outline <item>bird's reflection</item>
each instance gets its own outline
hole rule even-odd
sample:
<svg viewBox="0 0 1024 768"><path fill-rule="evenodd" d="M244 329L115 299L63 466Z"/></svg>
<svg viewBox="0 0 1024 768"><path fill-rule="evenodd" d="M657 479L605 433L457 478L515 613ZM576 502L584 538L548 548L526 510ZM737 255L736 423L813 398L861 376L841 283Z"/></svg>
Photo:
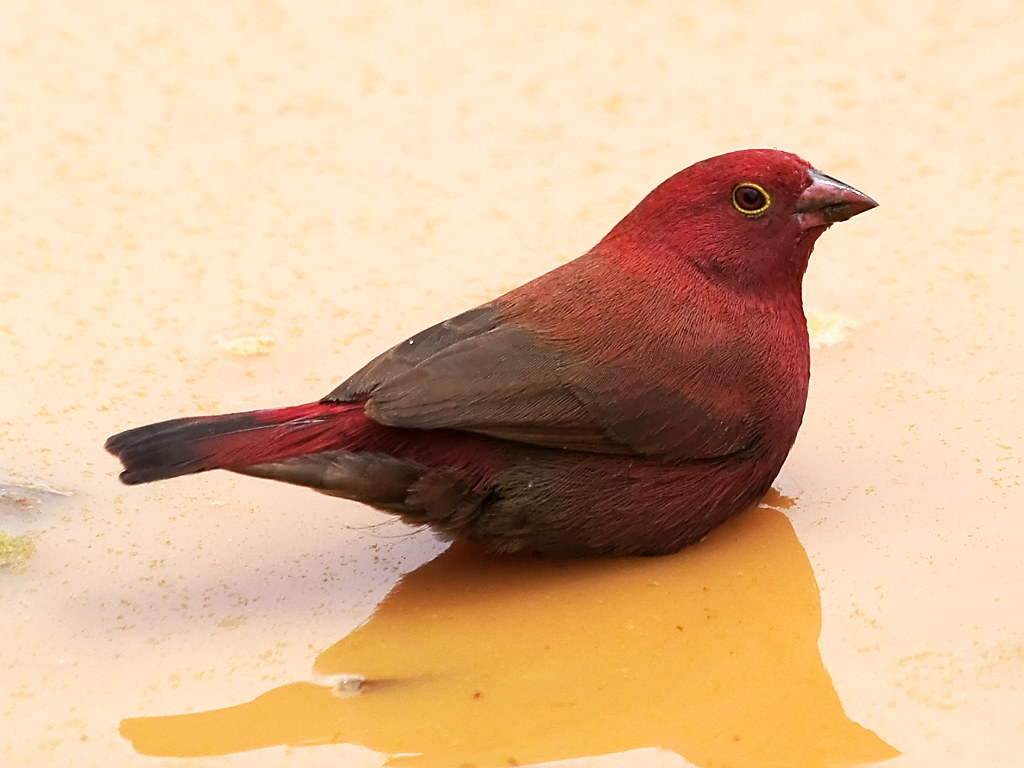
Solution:
<svg viewBox="0 0 1024 768"><path fill-rule="evenodd" d="M811 566L785 515L764 504L719 528L701 543L673 556L552 562L524 556L491 556L468 544L459 544L403 578L367 622L316 659L315 672L341 680L337 686L301 682L279 687L238 706L192 714L125 719L120 732L143 754L170 756L218 755L276 745L359 744L393 756L392 763L414 766L473 765L483 768L610 753L650 746L673 750L698 765L753 766L836 766L879 761L898 754L890 745L846 716L818 652L821 602ZM775 494L769 501L779 507L787 501Z"/></svg>

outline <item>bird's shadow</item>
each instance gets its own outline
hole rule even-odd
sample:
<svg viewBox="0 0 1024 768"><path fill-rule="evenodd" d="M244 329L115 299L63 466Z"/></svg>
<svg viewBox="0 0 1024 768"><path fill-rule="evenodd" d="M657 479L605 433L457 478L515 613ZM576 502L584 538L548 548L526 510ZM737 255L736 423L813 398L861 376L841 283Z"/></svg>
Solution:
<svg viewBox="0 0 1024 768"><path fill-rule="evenodd" d="M357 744L391 755L390 762L416 766L472 764L479 767L533 763L655 746L675 751L697 765L812 767L876 762L899 754L890 745L846 716L816 647L821 625L819 593L809 561L784 513L763 503L718 529L702 542L670 557L551 561L525 556L490 556L471 544L458 544L404 577L367 622L317 657L313 668L327 683L298 682L278 687L237 706L203 712L122 720L120 733L142 754L168 756L218 755L278 745ZM771 502L780 507L786 500L776 494Z"/></svg>

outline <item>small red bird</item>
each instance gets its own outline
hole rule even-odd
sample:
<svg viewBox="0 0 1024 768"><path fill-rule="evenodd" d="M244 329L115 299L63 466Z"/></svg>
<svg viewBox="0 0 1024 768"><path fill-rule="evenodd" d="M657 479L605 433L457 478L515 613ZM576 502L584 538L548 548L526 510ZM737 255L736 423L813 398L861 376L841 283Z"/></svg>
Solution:
<svg viewBox="0 0 1024 768"><path fill-rule="evenodd" d="M425 330L377 357L318 402L286 408L167 421L130 430L107 439L106 448L123 462L122 482L136 484L217 468L296 484L371 505L449 536L475 539L494 551L532 551L549 555L660 554L676 551L759 500L780 470L801 424L809 382L809 346L800 285L814 242L829 226L877 206L872 199L787 152L755 148L726 154L691 165L654 189L588 253L496 299Z"/></svg>

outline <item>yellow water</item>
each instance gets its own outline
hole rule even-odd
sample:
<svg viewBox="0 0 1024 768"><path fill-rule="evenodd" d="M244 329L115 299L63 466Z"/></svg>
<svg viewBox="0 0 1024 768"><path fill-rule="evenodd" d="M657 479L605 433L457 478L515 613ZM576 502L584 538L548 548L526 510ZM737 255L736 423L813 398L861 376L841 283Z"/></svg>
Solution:
<svg viewBox="0 0 1024 768"><path fill-rule="evenodd" d="M1023 17L1015 3L722 3L708 8L664 2L460 2L334 4L255 2L183 4L8 0L0 10L0 423L0 702L2 766L378 766L392 750L444 753L442 733L467 745L456 759L538 761L573 755L604 766L839 764L891 755L887 768L1016 764L1024 732L1019 693L1024 686L1024 523L1021 313L1024 229L1014 203L1024 172ZM817 338L806 422L776 486L793 505L740 519L695 550L661 561L497 567L354 504L246 478L212 474L127 490L101 444L109 433L159 418L305 402L322 395L376 352L429 324L485 300L584 251L657 182L694 160L739 147L769 145L795 151L877 199L881 207L827 232L812 258L804 292ZM328 691L331 673L367 674L364 692L342 700ZM472 717L512 706L515 729L488 734ZM788 664L758 664L759 641L773 626ZM430 719L371 716L425 696ZM509 598L497 606L472 599L485 574ZM216 751L178 713L218 724ZM551 665L562 637L597 645ZM454 653L421 644L450 621ZM821 723L814 741L795 737L799 711ZM188 761L144 754L148 751L224 753ZM436 605L436 623L425 619L408 600ZM568 722L524 737L530 723ZM485 670L518 657L512 674ZM423 596L432 579L452 585Z"/></svg>
<svg viewBox="0 0 1024 768"><path fill-rule="evenodd" d="M675 556L556 563L533 558L486 555L470 544L459 544L405 577L365 624L319 655L314 668L319 675L364 678L359 693L339 698L328 687L302 682L278 687L235 707L190 714L124 720L120 732L143 754L183 756L214 755L283 744L357 743L394 756L396 765L501 767L657 746L676 751L698 765L809 768L879 761L899 754L870 731L852 722L845 714L819 655L820 605L812 568L783 513L763 506L722 527L698 546Z"/></svg>

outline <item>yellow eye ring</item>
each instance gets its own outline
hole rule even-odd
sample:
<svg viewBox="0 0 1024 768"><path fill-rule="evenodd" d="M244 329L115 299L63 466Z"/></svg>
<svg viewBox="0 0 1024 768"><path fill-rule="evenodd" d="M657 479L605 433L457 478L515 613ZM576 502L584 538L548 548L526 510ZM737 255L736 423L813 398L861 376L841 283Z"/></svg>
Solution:
<svg viewBox="0 0 1024 768"><path fill-rule="evenodd" d="M731 197L732 205L739 213L751 218L757 217L765 213L772 206L771 195L761 186L752 182L742 182L733 188Z"/></svg>

